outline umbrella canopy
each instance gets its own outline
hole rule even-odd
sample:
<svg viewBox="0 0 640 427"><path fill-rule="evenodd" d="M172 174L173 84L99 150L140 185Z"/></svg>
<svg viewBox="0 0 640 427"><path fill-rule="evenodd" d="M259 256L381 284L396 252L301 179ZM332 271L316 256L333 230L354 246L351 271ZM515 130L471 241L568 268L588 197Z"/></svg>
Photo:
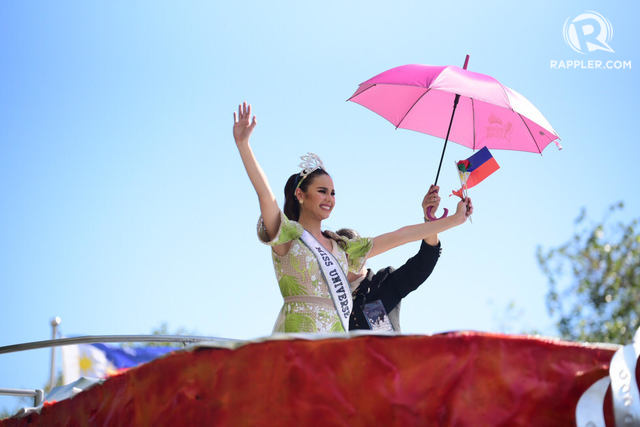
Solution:
<svg viewBox="0 0 640 427"><path fill-rule="evenodd" d="M455 66L437 66L413 64L396 67L386 71L360 84L355 93L348 99L378 113L397 127L418 131L442 138L446 137L456 95L460 95L459 101L448 139L473 149L485 147L541 153L548 144L560 138L537 108L518 92L503 85L490 76L474 72Z"/></svg>

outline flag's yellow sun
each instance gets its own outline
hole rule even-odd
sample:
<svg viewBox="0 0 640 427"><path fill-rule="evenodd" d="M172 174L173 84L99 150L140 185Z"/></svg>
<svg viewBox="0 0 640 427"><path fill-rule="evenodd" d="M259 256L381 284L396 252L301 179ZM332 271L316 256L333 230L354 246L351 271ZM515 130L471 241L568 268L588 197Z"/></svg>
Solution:
<svg viewBox="0 0 640 427"><path fill-rule="evenodd" d="M84 355L80 357L79 361L79 365L82 372L86 372L90 370L92 368L93 362L90 358L85 355Z"/></svg>

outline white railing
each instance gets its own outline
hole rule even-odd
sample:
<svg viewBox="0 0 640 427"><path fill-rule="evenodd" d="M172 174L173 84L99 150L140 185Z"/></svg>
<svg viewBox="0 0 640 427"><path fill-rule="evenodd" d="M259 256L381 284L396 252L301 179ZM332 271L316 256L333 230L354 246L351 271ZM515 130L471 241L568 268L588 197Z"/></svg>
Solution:
<svg viewBox="0 0 640 427"><path fill-rule="evenodd" d="M90 335L83 336L37 341L4 346L0 347L0 354L10 353L45 348L54 348L68 345L98 343L156 342L180 343L184 346L195 343L202 342L233 342L239 340L214 337L198 336L172 335ZM34 397L34 406L38 406L43 403L44 397L44 391L41 389L24 389L0 388L0 395Z"/></svg>

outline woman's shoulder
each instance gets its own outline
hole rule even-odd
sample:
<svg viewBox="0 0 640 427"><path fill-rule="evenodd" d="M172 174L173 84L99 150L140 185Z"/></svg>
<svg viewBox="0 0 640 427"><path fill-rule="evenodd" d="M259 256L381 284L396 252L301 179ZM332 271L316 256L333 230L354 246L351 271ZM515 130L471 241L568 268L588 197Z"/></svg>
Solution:
<svg viewBox="0 0 640 427"><path fill-rule="evenodd" d="M257 228L258 237L261 242L272 247L288 243L297 239L303 234L303 227L296 221L288 219L286 215L280 210L280 223L278 229L274 232L266 229L262 216L259 217Z"/></svg>

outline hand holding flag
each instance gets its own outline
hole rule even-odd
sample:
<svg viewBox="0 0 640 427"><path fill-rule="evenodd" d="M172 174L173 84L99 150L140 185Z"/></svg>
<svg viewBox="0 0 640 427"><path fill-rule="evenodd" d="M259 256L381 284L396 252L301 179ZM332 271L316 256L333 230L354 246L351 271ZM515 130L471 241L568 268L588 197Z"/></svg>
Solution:
<svg viewBox="0 0 640 427"><path fill-rule="evenodd" d="M471 199L472 198L467 197L467 198L460 200L457 205L456 213L457 215L459 214L463 215L465 220L467 219L471 220L471 216L473 212L473 205Z"/></svg>

